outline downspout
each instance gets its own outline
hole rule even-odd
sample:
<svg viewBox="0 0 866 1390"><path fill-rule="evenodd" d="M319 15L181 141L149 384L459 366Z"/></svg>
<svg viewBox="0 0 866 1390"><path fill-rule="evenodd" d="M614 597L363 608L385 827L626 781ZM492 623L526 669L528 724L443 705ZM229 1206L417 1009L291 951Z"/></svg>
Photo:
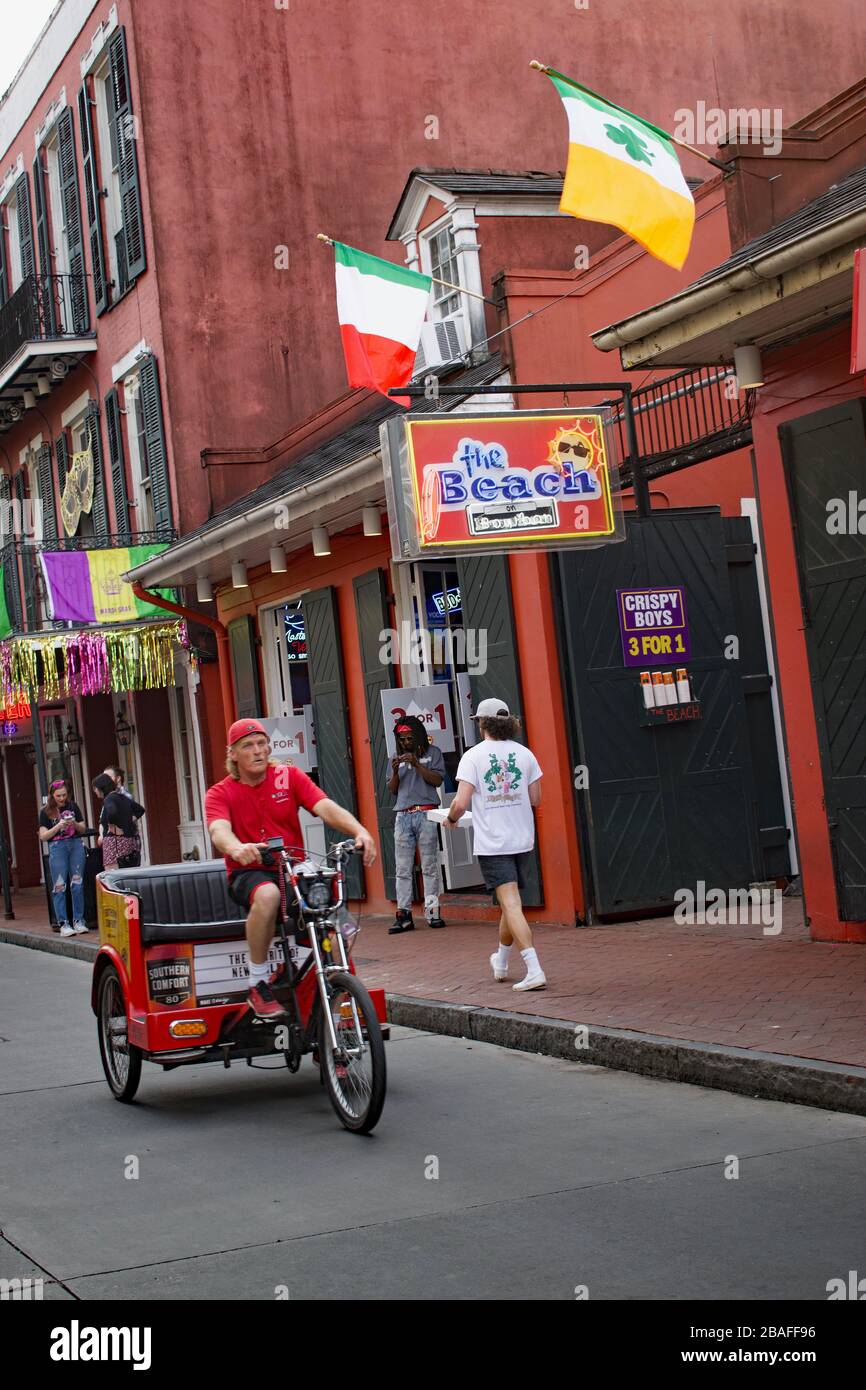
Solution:
<svg viewBox="0 0 866 1390"><path fill-rule="evenodd" d="M144 588L140 582L133 580L131 584L133 593L141 600L185 618L189 622L196 622L212 630L216 634L218 653L218 663L225 728L227 731L235 719L235 702L231 674L229 647L229 636L225 625L220 621L169 601L160 595Z"/></svg>

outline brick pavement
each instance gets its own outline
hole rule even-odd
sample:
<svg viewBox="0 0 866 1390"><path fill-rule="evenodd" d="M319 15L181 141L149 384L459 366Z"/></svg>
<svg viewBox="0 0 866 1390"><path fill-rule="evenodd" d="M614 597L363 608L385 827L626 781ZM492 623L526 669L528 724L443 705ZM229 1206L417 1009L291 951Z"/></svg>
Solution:
<svg viewBox="0 0 866 1390"><path fill-rule="evenodd" d="M547 990L525 995L493 982L488 960L497 940L493 924L452 923L443 931L418 930L399 936L387 936L388 918L367 918L355 953L362 977L394 994L480 1006L703 1043L712 1043L866 1067L866 946L811 942L803 918L801 899L785 899L781 935L764 937L760 927L680 926L665 918L578 929L563 926L537 928L534 939L549 981ZM46 925L44 897L38 890L27 890L15 896L16 921L0 923L0 928L59 940ZM83 944L96 941L93 934L76 939Z"/></svg>

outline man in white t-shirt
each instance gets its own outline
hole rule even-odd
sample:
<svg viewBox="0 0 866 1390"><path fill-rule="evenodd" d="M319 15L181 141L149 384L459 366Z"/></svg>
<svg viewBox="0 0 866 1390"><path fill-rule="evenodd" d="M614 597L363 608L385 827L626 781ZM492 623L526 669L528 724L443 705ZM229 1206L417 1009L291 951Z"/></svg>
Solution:
<svg viewBox="0 0 866 1390"><path fill-rule="evenodd" d="M477 720L482 740L464 753L457 770L458 790L448 810L446 824L453 826L471 808L475 852L486 884L500 908L499 949L489 958L496 981L507 980L510 952L516 940L528 973L512 987L518 991L544 988L547 981L532 943L532 934L522 908L520 889L526 886L527 864L535 843L534 808L540 804L542 771L533 753L515 739L521 725L504 701L494 698L482 700L473 719Z"/></svg>

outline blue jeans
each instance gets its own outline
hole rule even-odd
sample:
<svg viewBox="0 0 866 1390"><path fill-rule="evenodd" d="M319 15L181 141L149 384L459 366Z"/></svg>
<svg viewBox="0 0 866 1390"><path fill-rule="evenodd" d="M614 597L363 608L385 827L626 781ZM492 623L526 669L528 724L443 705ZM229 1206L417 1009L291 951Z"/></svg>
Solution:
<svg viewBox="0 0 866 1390"><path fill-rule="evenodd" d="M440 878L438 852L439 844L436 824L428 820L426 812L397 811L395 821L394 841L395 845L397 902L398 910L412 911L412 876L417 848L420 852L425 898L425 915L429 918L439 916L439 898Z"/></svg>
<svg viewBox="0 0 866 1390"><path fill-rule="evenodd" d="M68 879L71 883L73 922L84 921L84 889L83 880L85 861L85 848L82 840L77 835L64 839L56 839L49 844L49 866L52 879L52 892L55 915L59 926L67 925L66 888Z"/></svg>

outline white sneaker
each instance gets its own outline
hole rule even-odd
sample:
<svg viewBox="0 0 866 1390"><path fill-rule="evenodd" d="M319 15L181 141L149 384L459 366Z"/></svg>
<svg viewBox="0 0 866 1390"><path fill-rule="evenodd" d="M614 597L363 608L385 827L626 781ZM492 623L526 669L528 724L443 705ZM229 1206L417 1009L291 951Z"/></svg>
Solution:
<svg viewBox="0 0 866 1390"><path fill-rule="evenodd" d="M75 934L74 928L67 923L60 926L59 935L62 937L68 937Z"/></svg>
<svg viewBox="0 0 866 1390"><path fill-rule="evenodd" d="M73 930L75 934L83 934L88 933L90 929L85 922L80 921L73 924Z"/></svg>
<svg viewBox="0 0 866 1390"><path fill-rule="evenodd" d="M546 988L547 981L543 972L540 968L532 972L528 972L524 979L512 986L515 991L525 991Z"/></svg>
<svg viewBox="0 0 866 1390"><path fill-rule="evenodd" d="M494 952L490 957L490 964L493 971L494 978L498 983L506 980L508 976L508 970L507 965L504 970L498 962L498 952Z"/></svg>
<svg viewBox="0 0 866 1390"><path fill-rule="evenodd" d="M504 967L499 965L499 952L494 950L491 959L491 969L493 973L493 980L506 980L509 975L509 967Z"/></svg>

